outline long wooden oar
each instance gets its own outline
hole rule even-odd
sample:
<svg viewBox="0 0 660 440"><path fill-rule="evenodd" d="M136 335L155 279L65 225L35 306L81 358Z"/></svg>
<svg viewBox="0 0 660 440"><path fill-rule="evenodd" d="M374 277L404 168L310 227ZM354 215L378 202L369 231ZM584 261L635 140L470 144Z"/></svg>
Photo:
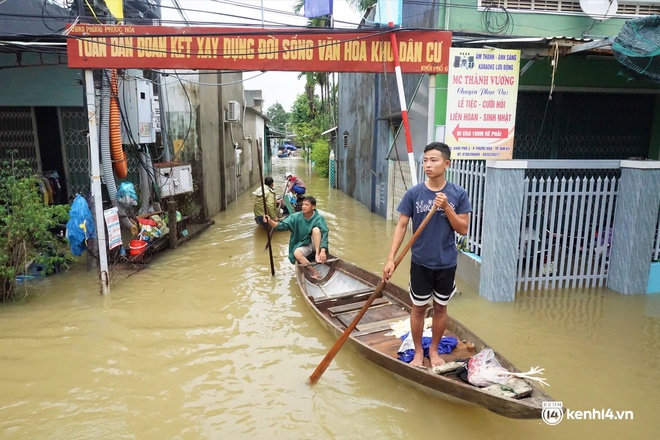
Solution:
<svg viewBox="0 0 660 440"><path fill-rule="evenodd" d="M262 192L262 197L264 212L264 216L267 215L266 193L265 192L263 172L262 168L262 163L263 157L261 153L261 149L257 143L258 162L260 179ZM274 264L272 250L272 246L270 245L271 239L271 235L267 233L267 244L269 251L271 274L273 277L275 274Z"/></svg>
<svg viewBox="0 0 660 440"><path fill-rule="evenodd" d="M268 230L269 238L264 249L268 249L270 247L271 241L272 236L274 231L274 228L270 228L269 232ZM285 196L288 185L285 185L284 191L282 197L282 202L284 205L284 201L283 199Z"/></svg>
<svg viewBox="0 0 660 440"><path fill-rule="evenodd" d="M366 301L364 305L357 315L317 367L308 380L309 385L314 385L320 378L357 325L360 320L367 311L374 300L379 296L386 284L382 278L375 290ZM433 206L407 244L396 259L394 263L394 267L393 271L396 269L437 210Z"/></svg>
<svg viewBox="0 0 660 440"><path fill-rule="evenodd" d="M267 230L268 238L267 242L265 245L264 249L269 249L270 247L273 234L275 228L268 226L268 232Z"/></svg>

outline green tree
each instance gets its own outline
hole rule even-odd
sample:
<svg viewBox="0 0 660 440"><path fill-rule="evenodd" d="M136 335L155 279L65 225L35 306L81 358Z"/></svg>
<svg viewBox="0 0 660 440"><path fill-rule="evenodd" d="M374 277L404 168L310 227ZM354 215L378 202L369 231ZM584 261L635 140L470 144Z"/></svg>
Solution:
<svg viewBox="0 0 660 440"><path fill-rule="evenodd" d="M49 229L68 219L68 205L45 206L42 195L39 190L39 181L33 174L26 160L4 160L0 168L0 301L16 300L16 277L23 274L32 261L45 266L44 274L51 272L55 266L68 261L70 255L65 245L58 241Z"/></svg>
<svg viewBox="0 0 660 440"><path fill-rule="evenodd" d="M322 114L329 115L330 125L335 125L337 120L337 104L335 86L331 84L331 75L327 72L302 72L298 78L305 76L306 80L305 87L305 91L308 103L308 111L310 119L315 119L317 115ZM363 13L376 3L376 0L348 0L347 3L359 12ZM330 27L332 23L330 16L322 16L309 19L308 24L309 27ZM304 0L297 0L293 6L293 10L297 15L304 9ZM318 85L320 92L320 102L316 98L315 91Z"/></svg>
<svg viewBox="0 0 660 440"><path fill-rule="evenodd" d="M347 4L348 4L358 11L362 13L366 12L370 7L376 4L377 0L347 0Z"/></svg>
<svg viewBox="0 0 660 440"><path fill-rule="evenodd" d="M270 121L271 126L279 131L284 132L286 123L290 122L290 113L287 113L283 107L279 102L275 102L275 103L267 109L266 114Z"/></svg>
<svg viewBox="0 0 660 440"><path fill-rule="evenodd" d="M321 137L322 128L312 121L310 122L300 122L294 126L294 130L296 134L296 143L301 146L307 149L311 149L315 141Z"/></svg>
<svg viewBox="0 0 660 440"><path fill-rule="evenodd" d="M321 138L321 133L331 127L336 125L338 120L338 88L333 76L326 72L302 72L299 77L306 76L305 95L298 95L293 107L291 121L294 126L294 130L297 136L296 142L309 150L310 157L318 174L327 177L329 165L329 154L330 150L328 142ZM347 0L348 4L358 11L364 13L375 4L377 0ZM331 23L330 16L312 18L308 22L308 27L330 27ZM292 8L297 15L304 7L304 0L297 0ZM320 92L320 100L316 95L317 85Z"/></svg>
<svg viewBox="0 0 660 440"><path fill-rule="evenodd" d="M298 94L292 106L291 113L290 121L294 126L303 122L310 122L313 120L313 116L310 110L307 97L305 94Z"/></svg>
<svg viewBox="0 0 660 440"><path fill-rule="evenodd" d="M320 138L313 142L311 150L310 157L314 164L314 168L318 175L322 177L328 177L329 173L329 158L330 148L328 142L324 139Z"/></svg>

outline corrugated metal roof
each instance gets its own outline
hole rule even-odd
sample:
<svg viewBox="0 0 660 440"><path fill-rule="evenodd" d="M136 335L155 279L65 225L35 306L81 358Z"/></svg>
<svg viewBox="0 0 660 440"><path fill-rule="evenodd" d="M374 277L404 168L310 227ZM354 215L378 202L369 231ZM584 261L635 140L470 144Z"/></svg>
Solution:
<svg viewBox="0 0 660 440"><path fill-rule="evenodd" d="M508 49L521 49L523 58L533 58L537 57L548 56L551 50L558 50L560 55L574 54L580 52L586 52L612 55L611 44L615 37L587 38L558 36L536 37L521 37L503 38L499 36L491 38L481 36L477 37L471 37L463 35L453 39L453 45L460 47L470 47Z"/></svg>
<svg viewBox="0 0 660 440"><path fill-rule="evenodd" d="M41 0L22 0L20 1L8 1L0 2L0 36L7 37L33 36L38 35L50 35L63 31L66 24L74 20L69 10L52 3Z"/></svg>
<svg viewBox="0 0 660 440"><path fill-rule="evenodd" d="M461 41L462 44L470 45L489 44L507 44L522 45L526 44L547 45L556 42L564 44L573 45L595 41L591 38L566 37L564 36L548 36L546 37L523 37L501 38L502 37L494 38L481 38L476 40L468 39Z"/></svg>

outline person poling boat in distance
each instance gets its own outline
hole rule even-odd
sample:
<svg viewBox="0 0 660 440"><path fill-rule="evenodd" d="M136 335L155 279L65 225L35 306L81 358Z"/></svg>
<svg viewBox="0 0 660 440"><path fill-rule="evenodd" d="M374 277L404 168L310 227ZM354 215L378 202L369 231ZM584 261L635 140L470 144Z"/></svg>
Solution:
<svg viewBox="0 0 660 440"><path fill-rule="evenodd" d="M290 173L285 173L285 177L287 181L287 187L289 192L294 193L298 196L302 196L306 192L306 188L304 183L299 177L295 176Z"/></svg>
<svg viewBox="0 0 660 440"><path fill-rule="evenodd" d="M414 233L432 208L438 210L411 248L411 261L409 291L413 306L410 315L411 332L415 353L410 365L422 367L424 359L422 341L425 313L428 304L433 302L432 338L428 356L432 367L440 366L445 363L438 353L437 349L446 327L447 317L447 303L455 291L455 275L458 253L455 242L454 231L463 236L467 233L470 213L472 209L467 193L463 188L445 179L445 171L450 166L451 152L446 144L434 141L424 148L423 165L427 180L409 189L404 195L397 209L400 216L392 238L391 247L383 271L383 281L387 282L395 269L395 256L404 239L409 221L412 217Z"/></svg>
<svg viewBox="0 0 660 440"><path fill-rule="evenodd" d="M277 218L282 202L278 197L274 189L274 179L269 176L264 179L264 186L267 214L274 218ZM255 222L261 226L265 227L265 223L263 219L264 213L264 207L262 189L260 185L253 193L255 197L253 210Z"/></svg>
<svg viewBox="0 0 660 440"><path fill-rule="evenodd" d="M280 221L276 221L268 215L264 215L264 221L277 230L283 231L288 230L292 232L289 241L289 259L292 264L299 263L306 266L312 273L312 277L319 279L322 277L310 262L307 257L314 253L315 262L319 264L325 263L327 259L328 249L328 236L329 230L324 218L316 209L316 198L307 195L302 202L302 210L291 215Z"/></svg>

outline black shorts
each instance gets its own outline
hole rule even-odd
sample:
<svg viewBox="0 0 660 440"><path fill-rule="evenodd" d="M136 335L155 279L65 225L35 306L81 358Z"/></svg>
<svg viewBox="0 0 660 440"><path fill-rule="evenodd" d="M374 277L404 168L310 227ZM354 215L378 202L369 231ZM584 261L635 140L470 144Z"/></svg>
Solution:
<svg viewBox="0 0 660 440"><path fill-rule="evenodd" d="M421 306L429 304L432 298L436 303L446 306L449 300L456 290L455 283L455 278L456 266L444 269L433 270L411 262L409 290L411 299L414 305Z"/></svg>

